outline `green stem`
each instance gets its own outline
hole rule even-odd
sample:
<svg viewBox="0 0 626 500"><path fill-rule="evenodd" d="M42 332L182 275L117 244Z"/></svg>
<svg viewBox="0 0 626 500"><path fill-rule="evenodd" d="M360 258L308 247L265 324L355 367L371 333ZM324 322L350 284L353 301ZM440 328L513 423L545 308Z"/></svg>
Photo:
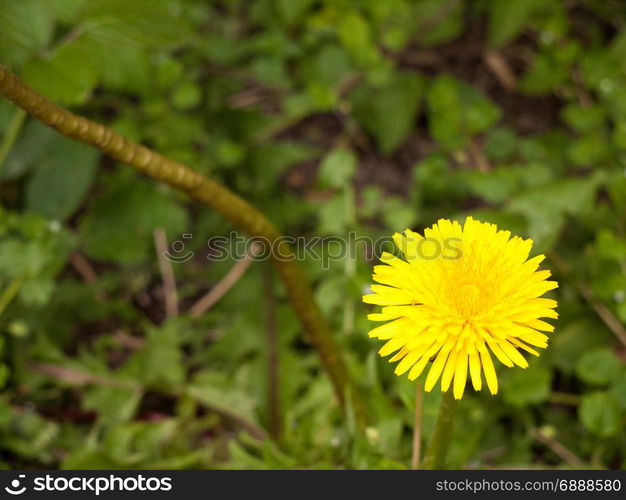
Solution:
<svg viewBox="0 0 626 500"><path fill-rule="evenodd" d="M354 189L351 178L344 187L345 203L344 209L347 228L346 239L349 246L351 243L350 232L356 229L356 213L355 206L356 206ZM355 303L350 294L346 294L343 321L343 330L345 334L352 334L354 330L354 325ZM344 263L344 270L348 288L352 286L352 281L356 272L356 255L353 254L353 248L348 247Z"/></svg>
<svg viewBox="0 0 626 500"><path fill-rule="evenodd" d="M9 284L8 286L0 296L0 316L4 311L8 305L13 299L19 290L22 284L22 278L14 278Z"/></svg>
<svg viewBox="0 0 626 500"><path fill-rule="evenodd" d="M453 424L456 405L457 404L453 396L453 392L451 389L442 394L442 398L434 432L431 438L422 466L426 470L433 470L444 469L446 464L446 456L452 436Z"/></svg>
<svg viewBox="0 0 626 500"><path fill-rule="evenodd" d="M9 154L25 120L27 113L21 109L17 109L6 132L0 145L0 170Z"/></svg>
<svg viewBox="0 0 626 500"><path fill-rule="evenodd" d="M346 394L350 394L351 402L361 427L365 426L364 405L351 381L345 364L330 329L317 304L311 287L289 244L276 227L259 211L246 201L218 183L189 167L130 140L107 127L71 112L57 105L25 84L0 63L0 93L35 118L66 136L97 148L117 161L130 165L139 171L181 191L219 213L236 227L253 237L259 237L269 242L275 267L285 287L287 295L308 338L317 351L342 406L346 408Z"/></svg>

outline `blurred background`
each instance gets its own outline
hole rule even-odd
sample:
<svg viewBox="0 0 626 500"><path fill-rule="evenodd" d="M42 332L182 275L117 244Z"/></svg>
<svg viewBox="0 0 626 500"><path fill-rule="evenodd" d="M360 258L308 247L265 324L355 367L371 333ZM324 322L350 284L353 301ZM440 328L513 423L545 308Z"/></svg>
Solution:
<svg viewBox="0 0 626 500"><path fill-rule="evenodd" d="M532 239L558 281L559 318L549 348L525 370L500 369L501 390L497 396L469 391L461 403L449 463L456 468L624 467L626 463L626 83L626 4L620 1L496 0L0 0L0 61L49 98L220 181L264 211L286 234L305 237L359 235L375 239L409 227L419 231L441 218L473 216ZM407 468L410 461L415 387L375 354L380 345L367 338L369 308L360 303L377 256L362 247L355 259L335 260L326 271L319 261L303 262L353 376L366 396L371 425L362 433L342 415L328 379L286 301L283 289L267 263L212 259L207 239L231 234L232 226L182 195L40 125L2 98L0 107L0 466L13 468ZM424 440L430 435L440 395L435 392L424 397ZM158 256L167 249L182 262L166 263Z"/></svg>

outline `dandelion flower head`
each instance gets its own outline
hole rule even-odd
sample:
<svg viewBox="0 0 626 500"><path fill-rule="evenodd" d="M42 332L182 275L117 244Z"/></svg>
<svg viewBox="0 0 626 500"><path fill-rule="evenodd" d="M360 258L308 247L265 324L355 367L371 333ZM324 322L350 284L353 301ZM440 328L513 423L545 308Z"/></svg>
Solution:
<svg viewBox="0 0 626 500"><path fill-rule="evenodd" d="M482 390L483 374L489 391L497 394L498 382L492 356L505 366L526 368L528 363L521 351L539 356L536 348L546 348L548 340L546 332L553 332L553 326L541 319L558 317L555 309L558 302L541 296L559 285L554 281L549 281L550 271L537 269L545 256L541 255L529 259L533 241L514 236L508 231L498 230L496 225L478 221L468 216L463 226L457 222L441 219L421 235L409 230L392 236L404 258L385 253L381 257L382 264L374 267L373 279L377 282L362 300L367 303L383 306L381 311L367 316L371 321L386 322L369 332L369 336L386 341L378 353L382 356L393 355L389 362L398 362L394 372L399 376L408 372L408 379L416 380L432 360L425 382L425 390L430 391L441 379L441 389L447 392L452 384L454 397L459 400L463 395L468 377L476 391Z"/></svg>

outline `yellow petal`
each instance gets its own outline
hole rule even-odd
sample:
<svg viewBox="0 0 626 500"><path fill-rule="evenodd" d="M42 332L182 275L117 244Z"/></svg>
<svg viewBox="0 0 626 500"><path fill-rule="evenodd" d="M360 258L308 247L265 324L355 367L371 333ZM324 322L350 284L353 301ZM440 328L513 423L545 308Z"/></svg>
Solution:
<svg viewBox="0 0 626 500"><path fill-rule="evenodd" d="M437 356L429 371L428 375L425 382L425 391L430 392L436 383L440 376L445 364L446 360L448 357L448 353L442 349Z"/></svg>
<svg viewBox="0 0 626 500"><path fill-rule="evenodd" d="M456 366L456 360L458 355L458 351L453 350L450 355L448 359L445 367L443 373L441 383L441 389L444 393L448 390L454 374Z"/></svg>
<svg viewBox="0 0 626 500"><path fill-rule="evenodd" d="M480 355L487 385L492 395L495 395L498 391L498 381L494 366L489 353L487 350L480 352Z"/></svg>
<svg viewBox="0 0 626 500"><path fill-rule="evenodd" d="M468 362L468 356L465 351L461 351L458 356L456 362L456 368L455 372L453 390L455 399L461 399L463 395L465 388L467 376Z"/></svg>
<svg viewBox="0 0 626 500"><path fill-rule="evenodd" d="M396 375L402 375L412 367L418 360L422 355L423 351L419 350L415 350L408 353L396 367L394 371Z"/></svg>
<svg viewBox="0 0 626 500"><path fill-rule="evenodd" d="M520 353L516 348L506 341L499 342L499 345L504 351L509 358L517 365L525 369L528 365L528 363L524 357Z"/></svg>
<svg viewBox="0 0 626 500"><path fill-rule="evenodd" d="M474 353L469 355L469 365L472 383L473 386L476 391L480 391L482 387L481 367L479 354Z"/></svg>
<svg viewBox="0 0 626 500"><path fill-rule="evenodd" d="M490 341L492 342L488 342L489 347L495 355L500 362L506 366L511 367L515 364L511 361L505 353L495 341Z"/></svg>

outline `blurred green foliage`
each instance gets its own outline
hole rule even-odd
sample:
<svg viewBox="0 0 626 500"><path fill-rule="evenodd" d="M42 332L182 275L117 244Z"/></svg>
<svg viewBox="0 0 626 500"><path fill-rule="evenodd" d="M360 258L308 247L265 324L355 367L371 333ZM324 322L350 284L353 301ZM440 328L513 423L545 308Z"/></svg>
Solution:
<svg viewBox="0 0 626 500"><path fill-rule="evenodd" d="M501 391L496 397L472 392L462 401L450 459L451 467L521 466L568 467L567 458L536 438L537 432L567 448L589 467L618 468L626 466L626 349L614 334L626 324L626 10L620 1L457 0L0 0L0 60L48 97L221 181L264 210L288 235L345 235L351 230L374 239L410 227L420 230L440 218L472 215L533 239L562 285L556 292L560 315L548 350L525 371L500 369ZM198 319L185 313L192 304L223 278L234 262L207 259L207 238L230 233L229 224L177 194L22 116L4 99L0 103L0 201L0 385L0 460L3 467L124 468L406 468L410 457L414 384L395 376L366 335L369 327L359 297L369 282L373 255L361 249L355 262L305 262L322 309L330 321L355 379L366 394L372 423L363 435L341 414L314 351L307 345L278 285L267 280L267 264L256 262L216 305ZM174 265L182 314L166 320L153 231L162 227L171 242L191 233L185 244L194 259ZM260 441L272 426L267 325L273 322L278 333L280 435ZM440 394L425 396L424 440L431 434Z"/></svg>

